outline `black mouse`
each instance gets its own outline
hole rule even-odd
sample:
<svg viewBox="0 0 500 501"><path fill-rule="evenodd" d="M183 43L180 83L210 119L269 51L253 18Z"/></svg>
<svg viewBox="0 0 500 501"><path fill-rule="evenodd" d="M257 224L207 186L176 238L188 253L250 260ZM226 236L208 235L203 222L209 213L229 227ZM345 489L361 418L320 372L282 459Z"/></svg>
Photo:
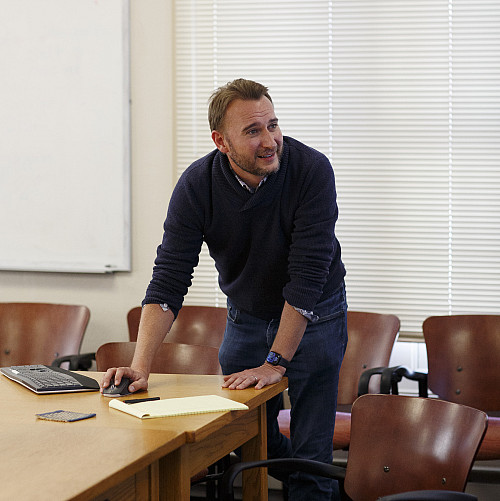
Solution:
<svg viewBox="0 0 500 501"><path fill-rule="evenodd" d="M123 396L131 394L128 388L131 382L127 377L122 377L119 385L115 386L113 379L108 387L103 389L103 396L112 397L116 397Z"/></svg>

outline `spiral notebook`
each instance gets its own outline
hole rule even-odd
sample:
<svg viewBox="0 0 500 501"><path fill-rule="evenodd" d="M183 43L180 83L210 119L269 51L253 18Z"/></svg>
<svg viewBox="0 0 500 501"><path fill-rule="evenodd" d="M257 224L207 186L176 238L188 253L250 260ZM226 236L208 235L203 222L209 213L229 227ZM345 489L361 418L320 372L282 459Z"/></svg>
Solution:
<svg viewBox="0 0 500 501"><path fill-rule="evenodd" d="M230 411L235 410L248 410L249 408L244 404L216 395L204 395L198 396L166 399L130 404L114 399L109 402L110 407L142 419L177 416L195 414Z"/></svg>

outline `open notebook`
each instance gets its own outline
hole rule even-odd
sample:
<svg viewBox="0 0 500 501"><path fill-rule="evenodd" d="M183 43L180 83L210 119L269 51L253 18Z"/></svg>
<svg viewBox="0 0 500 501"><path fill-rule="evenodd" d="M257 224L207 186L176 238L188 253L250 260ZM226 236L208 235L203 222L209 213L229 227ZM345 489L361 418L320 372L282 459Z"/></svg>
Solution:
<svg viewBox="0 0 500 501"><path fill-rule="evenodd" d="M249 408L244 404L216 395L203 395L199 396L166 399L130 404L114 399L109 402L109 406L113 408L132 415L140 419L165 417L216 412L221 412L235 410L248 410Z"/></svg>

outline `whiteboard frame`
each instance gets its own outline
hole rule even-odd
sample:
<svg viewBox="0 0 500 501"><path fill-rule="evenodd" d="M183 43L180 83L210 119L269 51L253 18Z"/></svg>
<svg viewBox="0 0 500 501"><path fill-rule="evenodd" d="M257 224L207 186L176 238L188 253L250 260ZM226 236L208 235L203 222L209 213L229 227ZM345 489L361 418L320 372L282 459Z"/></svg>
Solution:
<svg viewBox="0 0 500 501"><path fill-rule="evenodd" d="M131 115L130 110L131 100L130 77L130 0L117 0L116 11L121 6L121 25L122 66L123 74L121 78L123 83L122 94L122 108L120 112L123 118L122 159L122 175L117 192L123 206L121 212L123 219L113 224L120 225L119 233L121 242L117 242L112 253L115 259L94 259L95 255L88 258L72 260L70 256L66 259L52 259L45 257L40 260L23 258L18 260L14 250L9 250L10 254L3 255L0 247L0 270L11 271L28 271L78 273L111 273L117 271L131 271ZM9 246L8 235L0 236L3 246ZM9 214L9 207L3 207L3 218ZM4 167L0 164L0 184L2 181L1 171ZM6 162L5 168L14 167ZM5 22L9 22L9 16L5 16ZM57 6L57 1L52 1L53 6ZM26 242L27 247L31 242ZM33 0L37 3L41 0ZM84 0L91 4L90 0ZM4 11L8 11L8 6ZM115 150L115 154L119 153ZM46 195L50 197L50 193Z"/></svg>

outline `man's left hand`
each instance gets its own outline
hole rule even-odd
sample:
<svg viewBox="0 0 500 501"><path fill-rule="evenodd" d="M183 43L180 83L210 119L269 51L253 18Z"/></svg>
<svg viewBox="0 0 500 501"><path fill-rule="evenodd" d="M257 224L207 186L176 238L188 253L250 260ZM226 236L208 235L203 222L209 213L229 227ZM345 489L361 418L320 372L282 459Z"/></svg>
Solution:
<svg viewBox="0 0 500 501"><path fill-rule="evenodd" d="M280 366L274 366L265 362L264 364L256 368L244 370L244 371L224 376L224 383L222 387L230 389L244 389L253 386L257 389L261 389L266 386L281 381L286 369Z"/></svg>

